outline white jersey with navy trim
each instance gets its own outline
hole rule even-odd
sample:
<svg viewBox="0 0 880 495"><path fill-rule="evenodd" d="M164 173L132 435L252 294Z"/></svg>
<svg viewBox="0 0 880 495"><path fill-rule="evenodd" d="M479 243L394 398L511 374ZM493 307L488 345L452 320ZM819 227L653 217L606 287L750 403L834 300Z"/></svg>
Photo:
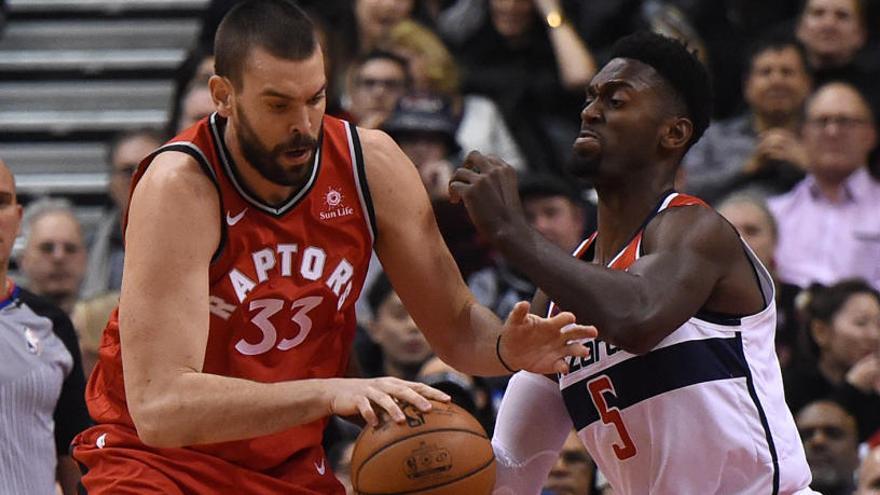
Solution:
<svg viewBox="0 0 880 495"><path fill-rule="evenodd" d="M617 494L674 494L678 495L735 494L775 494L808 493L811 475L794 421L784 400L782 379L774 344L776 317L773 280L748 246L742 242L762 287L765 308L756 314L739 318L723 318L697 313L645 355L634 355L603 342L591 340L584 343L592 351L587 358L571 358L569 374L559 377L559 385L566 408L578 434ZM633 239L633 262L640 256L640 235ZM668 196L656 212L674 205Z"/></svg>

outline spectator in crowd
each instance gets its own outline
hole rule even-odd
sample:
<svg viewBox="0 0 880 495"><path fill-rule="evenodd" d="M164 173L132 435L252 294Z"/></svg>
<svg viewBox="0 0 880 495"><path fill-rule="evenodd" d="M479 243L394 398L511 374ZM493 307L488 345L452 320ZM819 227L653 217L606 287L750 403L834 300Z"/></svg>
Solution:
<svg viewBox="0 0 880 495"><path fill-rule="evenodd" d="M774 37L762 40L754 46L743 82L743 89L749 110L738 116L713 123L699 142L694 145L682 162L687 173L688 189L704 199L713 203L736 189L756 186L763 192L784 193L803 177L807 162L807 153L799 137L803 104L810 91L811 81L803 48L794 39Z"/></svg>
<svg viewBox="0 0 880 495"><path fill-rule="evenodd" d="M844 405L857 420L859 428L859 438L865 439L880 427L880 367L877 362L880 351L880 294L862 280L845 280L828 287L814 286L810 289L806 306L806 327L815 344L816 362L802 361L791 367L784 375L784 382L787 402L792 411L798 411L811 401L832 397Z"/></svg>
<svg viewBox="0 0 880 495"><path fill-rule="evenodd" d="M110 291L118 291L121 284L124 250L122 240L121 220L124 215L128 200L129 188L132 174L141 160L165 142L162 136L154 130L143 129L121 133L110 144L108 158L110 169L109 194L112 201L112 207L106 211L99 223L89 247L88 271L82 289L83 296L87 298L94 297Z"/></svg>
<svg viewBox="0 0 880 495"><path fill-rule="evenodd" d="M84 402L85 384L75 332L67 316L51 303L17 286L7 275L12 247L22 221L22 210L17 200L13 175L0 159L0 278L5 286L0 303L0 419L0 494L54 494L57 481L64 495L76 495L80 472L68 453L68 447L73 437L88 426L88 416Z"/></svg>
<svg viewBox="0 0 880 495"><path fill-rule="evenodd" d="M463 93L484 94L497 102L531 169L541 171L560 171L562 162L571 156L571 143L578 131L577 109L582 106L584 88L595 72L596 65L590 52L575 30L566 19L559 0L487 0L489 14L479 29L453 49L464 71Z"/></svg>
<svg viewBox="0 0 880 495"><path fill-rule="evenodd" d="M398 22L412 17L417 6L416 0L354 0L353 5L359 51L363 53L368 52L378 47L379 43L386 37L388 33Z"/></svg>
<svg viewBox="0 0 880 495"><path fill-rule="evenodd" d="M843 406L832 401L820 400L807 405L796 415L796 423L802 439L806 456L812 475L811 488L825 495L851 495L855 487L854 478L859 461L858 452L858 437L855 419Z"/></svg>
<svg viewBox="0 0 880 495"><path fill-rule="evenodd" d="M858 472L858 486L855 495L880 495L880 447L876 447L869 451L862 462Z"/></svg>
<svg viewBox="0 0 880 495"><path fill-rule="evenodd" d="M45 198L29 205L24 215L23 226L25 245L19 261L21 272L25 276L27 289L46 299L69 315L73 312L74 306L79 298L80 287L86 270L87 258L82 228L69 201L62 199Z"/></svg>
<svg viewBox="0 0 880 495"><path fill-rule="evenodd" d="M795 303L796 298L800 291L799 287L782 282L775 274L776 270L775 254L778 241L778 234L776 222L764 199L754 194L737 193L725 198L718 206L718 212L730 222L752 249L773 277L776 288L777 321L776 332L776 351L783 369L787 368L798 351L803 351L804 339L800 338L800 324Z"/></svg>
<svg viewBox="0 0 880 495"><path fill-rule="evenodd" d="M175 72L174 81L174 90L165 132L169 135L176 135L178 127L183 119L184 106L187 94L191 92L192 87L197 84L207 85L207 81L214 73L213 45L199 43L189 50L186 57Z"/></svg>
<svg viewBox="0 0 880 495"><path fill-rule="evenodd" d="M594 483L595 467L585 447L578 437L576 431L572 430L569 434L564 443L558 459L550 471L549 476L543 488L544 492L553 495L592 495L594 491Z"/></svg>
<svg viewBox="0 0 880 495"><path fill-rule="evenodd" d="M805 288L812 282L829 284L846 277L862 277L876 287L880 287L880 217L880 184L871 177L867 168L868 155L876 143L875 121L868 104L855 87L845 83L830 83L820 88L807 100L803 136L803 140L809 159L808 176L787 194L769 199L769 205L779 225L779 244L776 258L779 277L785 281Z"/></svg>
<svg viewBox="0 0 880 495"><path fill-rule="evenodd" d="M863 51L868 37L867 4L866 0L809 0L803 3L803 8L797 20L796 33L798 38L805 46L814 74L817 86L833 81L846 81L858 87L875 111L880 110L880 88L876 83L878 75L878 63L873 56Z"/></svg>
<svg viewBox="0 0 880 495"><path fill-rule="evenodd" d="M381 351L381 361L374 363L361 362L365 377L390 376L407 380L414 380L423 364L432 354L432 349L383 273L371 286L368 297L373 310L374 317L368 328L369 335Z"/></svg>
<svg viewBox="0 0 880 495"><path fill-rule="evenodd" d="M526 168L525 161L496 104L490 98L474 94L462 95L460 72L456 61L438 36L428 28L414 21L406 20L397 24L389 33L382 45L388 50L398 54L407 60L415 91L442 95L450 100L454 117L457 122L456 139L464 150L478 149L483 153L497 155L519 170Z"/></svg>
<svg viewBox="0 0 880 495"><path fill-rule="evenodd" d="M531 226L552 242L567 252L573 252L583 239L586 232L595 226L595 207L587 204L580 198L579 193L572 185L561 178L547 174L535 174L522 177L519 186L520 199L527 219ZM531 298L535 291L535 287L525 276L518 273L501 258L498 258L493 266L479 271L468 279L469 286L479 301L502 317L506 316L517 301Z"/></svg>
<svg viewBox="0 0 880 495"><path fill-rule="evenodd" d="M176 134L191 126L199 120L210 115L214 112L215 108L207 82L208 78L199 77L190 81L182 95L179 104L181 111L175 126L173 134Z"/></svg>
<svg viewBox="0 0 880 495"><path fill-rule="evenodd" d="M867 40L867 30L864 6L861 0L808 0L800 14L796 30L798 38L806 46L811 64L817 71L842 67L852 62Z"/></svg>
<svg viewBox="0 0 880 495"><path fill-rule="evenodd" d="M355 61L351 67L348 88L348 111L351 115L351 120L359 126L372 129L381 127L393 111L398 101L411 88L411 80L405 59L389 52L377 50L368 53Z"/></svg>
<svg viewBox="0 0 880 495"><path fill-rule="evenodd" d="M445 98L433 95L407 95L400 99L393 113L383 126L384 130L395 140L417 168L430 198L435 200L448 198L448 184L453 167L452 162L461 148L456 140L457 124L453 116L450 102Z"/></svg>

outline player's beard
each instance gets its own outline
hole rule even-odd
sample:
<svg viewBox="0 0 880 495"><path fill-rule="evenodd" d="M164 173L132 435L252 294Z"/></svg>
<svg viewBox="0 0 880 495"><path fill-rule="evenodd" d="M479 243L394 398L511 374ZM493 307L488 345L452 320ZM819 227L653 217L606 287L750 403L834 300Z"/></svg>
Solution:
<svg viewBox="0 0 880 495"><path fill-rule="evenodd" d="M286 169L280 163L279 157L285 152L298 148L307 148L311 150L311 159L314 160L317 143L317 139L305 134L296 134L288 141L276 146L270 150L263 146L241 107L238 107L236 134L238 136L239 146L245 159L253 166L262 177L276 184L286 186L297 186L302 184L311 172L313 163Z"/></svg>

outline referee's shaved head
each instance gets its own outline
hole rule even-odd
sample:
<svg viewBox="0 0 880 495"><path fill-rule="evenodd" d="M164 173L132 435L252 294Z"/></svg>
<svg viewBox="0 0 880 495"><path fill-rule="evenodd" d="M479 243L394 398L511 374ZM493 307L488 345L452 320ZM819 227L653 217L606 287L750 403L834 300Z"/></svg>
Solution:
<svg viewBox="0 0 880 495"><path fill-rule="evenodd" d="M14 193L14 186L15 182L14 177L11 171L5 163L1 157L0 160L0 177L4 182L8 180L12 183L12 188Z"/></svg>
<svg viewBox="0 0 880 495"><path fill-rule="evenodd" d="M15 180L11 171L0 158L0 283L5 283L10 258L15 239L19 233L22 216L22 209L17 200L15 189Z"/></svg>

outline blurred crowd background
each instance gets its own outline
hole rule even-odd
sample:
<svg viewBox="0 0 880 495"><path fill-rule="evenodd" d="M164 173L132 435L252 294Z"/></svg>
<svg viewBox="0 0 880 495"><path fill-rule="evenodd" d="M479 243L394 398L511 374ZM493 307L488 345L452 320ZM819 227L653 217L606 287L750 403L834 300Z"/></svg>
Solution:
<svg viewBox="0 0 880 495"><path fill-rule="evenodd" d="M469 149L495 154L520 171L522 204L533 227L563 248L571 251L596 225L596 198L591 186L566 177L563 170L579 128L584 91L615 39L637 30L652 30L686 41L710 70L715 90L714 123L685 158L675 187L708 200L731 222L774 275L777 283L777 353L783 369L787 400L801 432L816 489L828 495L880 493L880 229L880 159L875 116L880 106L880 0L299 0L319 26L329 84L328 114L389 132L418 168L445 239L476 297L504 318L517 300L530 299L535 288L477 237L462 207L448 203L446 183ZM174 134L214 111L207 81L213 73L212 38L219 21L236 0L0 0L0 157L13 170L26 215L11 265L19 284L53 301L71 317L79 336L87 374L94 363L102 329L118 298L124 252L120 227L132 171L143 157ZM491 431L506 381L465 376L436 359L376 262L361 300L355 365L366 376L388 375L421 380L447 390ZM549 477L545 492L558 495L612 493L573 434ZM356 427L335 420L325 441L339 477L345 479Z"/></svg>

